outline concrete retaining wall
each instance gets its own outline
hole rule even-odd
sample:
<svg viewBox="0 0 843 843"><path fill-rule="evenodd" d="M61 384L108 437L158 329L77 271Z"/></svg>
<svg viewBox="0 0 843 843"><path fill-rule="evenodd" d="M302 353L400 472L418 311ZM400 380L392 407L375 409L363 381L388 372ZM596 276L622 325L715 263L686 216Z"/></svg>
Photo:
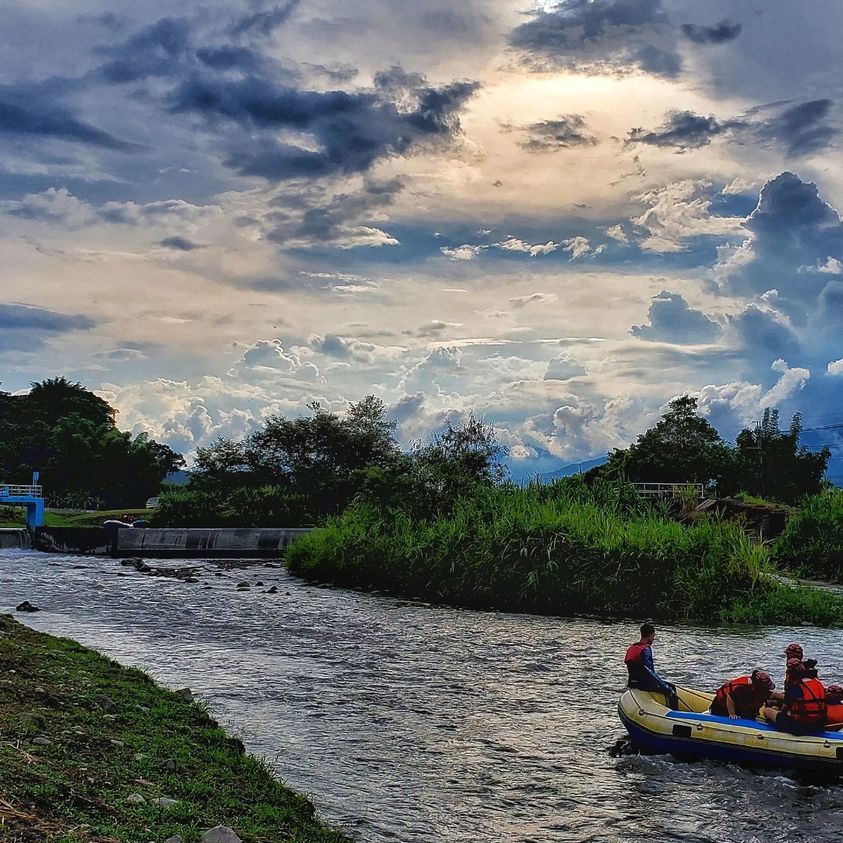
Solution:
<svg viewBox="0 0 843 843"><path fill-rule="evenodd" d="M116 536L116 530L97 527L42 527L35 530L35 547L42 551L61 554L66 553L94 555L113 555Z"/></svg>
<svg viewBox="0 0 843 843"><path fill-rule="evenodd" d="M7 528L0 528L0 549L19 548L31 548L30 535L26 529Z"/></svg>
<svg viewBox="0 0 843 843"><path fill-rule="evenodd" d="M120 557L197 558L278 558L286 546L297 537L309 532L308 528L136 528L118 530L114 555Z"/></svg>

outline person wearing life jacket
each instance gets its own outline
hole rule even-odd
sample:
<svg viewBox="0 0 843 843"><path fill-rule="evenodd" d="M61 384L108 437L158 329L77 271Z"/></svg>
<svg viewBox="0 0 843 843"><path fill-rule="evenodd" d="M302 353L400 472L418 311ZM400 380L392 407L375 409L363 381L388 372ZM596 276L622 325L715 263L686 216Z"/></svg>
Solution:
<svg viewBox="0 0 843 843"><path fill-rule="evenodd" d="M651 624L646 622L640 626L640 640L636 643L629 646L626 652L625 661L628 672L628 687L648 691L662 692L667 698L668 707L674 709L678 708L678 700L675 686L660 676L655 670L652 653L652 646L655 636L655 627Z"/></svg>
<svg viewBox="0 0 843 843"><path fill-rule="evenodd" d="M816 669L806 667L799 659L793 658L788 660L787 667L790 679L785 691L782 710L767 706L764 711L765 718L778 729L794 734L803 734L823 730L827 719L827 705L825 688L817 676Z"/></svg>
<svg viewBox="0 0 843 843"><path fill-rule="evenodd" d="M831 684L826 689L827 716L826 730L837 731L843 729L843 686L836 684Z"/></svg>
<svg viewBox="0 0 843 843"><path fill-rule="evenodd" d="M786 659L786 670L782 691L776 691L772 693L771 698L774 702L774 704L779 706L783 703L786 691L790 684L799 680L794 680L793 668L787 667L792 661L801 665L804 654L803 647L799 644L794 642L788 645L783 653Z"/></svg>
<svg viewBox="0 0 843 843"><path fill-rule="evenodd" d="M769 675L763 670L756 669L749 675L738 677L722 685L716 692L710 709L712 714L720 716L727 716L731 719L755 719L769 698L775 686Z"/></svg>

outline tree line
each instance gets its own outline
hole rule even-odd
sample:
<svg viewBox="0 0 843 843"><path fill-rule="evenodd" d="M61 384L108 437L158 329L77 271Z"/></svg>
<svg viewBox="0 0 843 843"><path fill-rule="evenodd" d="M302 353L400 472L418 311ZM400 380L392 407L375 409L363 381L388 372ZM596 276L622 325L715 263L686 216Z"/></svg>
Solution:
<svg viewBox="0 0 843 843"><path fill-rule="evenodd" d="M166 475L182 467L185 459L169 447L150 439L145 433L134 436L117 428L115 410L107 402L79 384L59 377L32 384L28 394L15 395L0 391L0 483L29 483L33 472L38 470L49 505L72 508L116 508L142 505L148 497L157 494Z"/></svg>

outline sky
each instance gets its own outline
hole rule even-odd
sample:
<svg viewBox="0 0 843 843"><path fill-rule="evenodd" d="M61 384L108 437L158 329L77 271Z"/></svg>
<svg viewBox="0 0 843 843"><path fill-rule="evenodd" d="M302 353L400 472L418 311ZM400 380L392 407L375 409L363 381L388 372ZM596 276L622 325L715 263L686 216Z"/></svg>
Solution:
<svg viewBox="0 0 843 843"><path fill-rule="evenodd" d="M337 412L370 393L384 399L404 444L473 413L495 426L515 478L552 470L625 446L656 421L671 398L688 393L727 440L770 408L803 413L806 429L843 422L843 170L840 166L843 4L832 0L762 0L462 0L238 0L187 2L0 0L0 381L5 391L26 391L30 382L62 374L95 390L117 408L121 428L148 433L189 456L219 436L242 437L274 413L299 416L313 400ZM833 445L832 473L843 474L843 430L806 432L807 445Z"/></svg>

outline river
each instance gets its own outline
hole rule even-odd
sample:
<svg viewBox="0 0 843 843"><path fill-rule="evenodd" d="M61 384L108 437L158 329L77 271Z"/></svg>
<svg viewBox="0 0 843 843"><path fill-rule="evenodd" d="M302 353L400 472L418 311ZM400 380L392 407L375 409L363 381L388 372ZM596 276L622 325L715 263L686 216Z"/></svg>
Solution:
<svg viewBox="0 0 843 843"><path fill-rule="evenodd" d="M251 751L267 757L284 780L313 799L322 815L364 843L479 843L487 841L697 841L757 843L843 840L843 786L809 786L784 775L707 762L687 763L668 757L611 757L608 750L623 733L615 706L624 685L623 651L636 636L633 624L462 611L304 584L281 569L260 564L231 570L216 562L179 563L203 565L196 585L153 577L122 567L117 560L54 556L26 551L0 551L0 612L28 599L43 611L17 618L39 629L79 640L174 687L189 686L208 703L226 728L241 735ZM843 631L794 628L714 628L661 626L654 646L658 668L677 682L708 688L759 664L781 675L783 646L796 639L819 661L825 677L843 678ZM279 586L279 594L235 588L243 580Z"/></svg>

